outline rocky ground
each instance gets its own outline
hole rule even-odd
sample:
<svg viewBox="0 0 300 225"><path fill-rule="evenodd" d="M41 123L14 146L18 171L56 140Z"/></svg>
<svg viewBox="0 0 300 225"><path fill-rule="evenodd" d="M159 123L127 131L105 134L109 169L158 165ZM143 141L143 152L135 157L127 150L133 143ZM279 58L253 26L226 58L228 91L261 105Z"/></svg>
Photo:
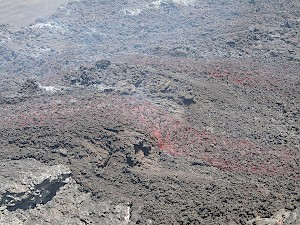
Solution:
<svg viewBox="0 0 300 225"><path fill-rule="evenodd" d="M300 6L297 1L207 1L107 1L91 0L70 3L59 8L56 13L47 18L38 18L35 23L19 28L2 24L0 31L0 66L1 70L0 101L0 218L0 224L164 224L196 225L237 224L300 225L300 103L299 50Z"/></svg>

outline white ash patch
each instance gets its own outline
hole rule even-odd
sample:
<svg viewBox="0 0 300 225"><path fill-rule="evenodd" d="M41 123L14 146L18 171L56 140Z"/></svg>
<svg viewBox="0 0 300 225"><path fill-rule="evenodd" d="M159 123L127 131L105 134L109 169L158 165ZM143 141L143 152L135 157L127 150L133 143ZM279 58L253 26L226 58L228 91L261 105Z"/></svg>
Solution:
<svg viewBox="0 0 300 225"><path fill-rule="evenodd" d="M34 28L40 29L43 28L51 28L60 29L64 29L60 26L59 26L52 22L48 22L44 23L37 23L29 27Z"/></svg>
<svg viewBox="0 0 300 225"><path fill-rule="evenodd" d="M60 88L52 86L44 86L40 84L38 84L40 89L48 92L52 93L56 92L60 90Z"/></svg>
<svg viewBox="0 0 300 225"><path fill-rule="evenodd" d="M173 3L175 4L187 6L190 5L196 1L194 0L158 0L151 2L149 5L149 7L152 7L159 8L162 4L167 3Z"/></svg>
<svg viewBox="0 0 300 225"><path fill-rule="evenodd" d="M125 15L135 16L139 15L142 11L142 9L136 8L134 9L124 9L123 11Z"/></svg>
<svg viewBox="0 0 300 225"><path fill-rule="evenodd" d="M125 8L123 11L123 12L125 15L136 16L140 14L144 11L146 10L150 10L156 8L156 9L160 8L163 4L175 4L179 5L188 6L195 2L195 0L155 0L157 1L153 1L144 5L139 4L138 6L137 6L135 1L132 2L133 5L134 3L136 7L129 8Z"/></svg>
<svg viewBox="0 0 300 225"><path fill-rule="evenodd" d="M194 0L171 0L176 4L185 5L186 6L190 5L196 1Z"/></svg>

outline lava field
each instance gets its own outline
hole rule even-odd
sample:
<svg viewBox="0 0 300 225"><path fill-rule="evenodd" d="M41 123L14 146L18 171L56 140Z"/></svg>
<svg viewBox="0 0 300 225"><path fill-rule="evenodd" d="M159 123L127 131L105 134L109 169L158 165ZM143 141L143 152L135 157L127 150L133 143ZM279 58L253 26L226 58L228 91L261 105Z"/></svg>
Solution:
<svg viewBox="0 0 300 225"><path fill-rule="evenodd" d="M296 0L283 1L253 0L224 1L196 0L121 1L83 0L61 4L52 15L29 21L26 25L13 24L10 16L0 27L0 184L0 224L102 224L131 225L135 224L182 225L300 225L300 19L300 3Z"/></svg>

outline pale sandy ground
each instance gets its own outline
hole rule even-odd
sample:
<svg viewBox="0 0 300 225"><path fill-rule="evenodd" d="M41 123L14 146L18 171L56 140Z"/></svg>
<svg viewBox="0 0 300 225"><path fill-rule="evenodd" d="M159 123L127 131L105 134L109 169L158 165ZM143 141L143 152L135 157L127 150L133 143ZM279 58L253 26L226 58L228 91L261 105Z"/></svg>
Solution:
<svg viewBox="0 0 300 225"><path fill-rule="evenodd" d="M34 22L38 18L43 18L49 16L56 11L58 7L65 4L71 0L13 0L0 0L0 24L9 24L17 27L21 27L27 25Z"/></svg>

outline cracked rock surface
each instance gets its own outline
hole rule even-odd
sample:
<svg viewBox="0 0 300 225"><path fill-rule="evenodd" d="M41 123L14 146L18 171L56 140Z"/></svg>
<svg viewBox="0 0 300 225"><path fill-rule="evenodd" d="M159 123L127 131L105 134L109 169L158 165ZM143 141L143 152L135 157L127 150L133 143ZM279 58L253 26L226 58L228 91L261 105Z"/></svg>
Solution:
<svg viewBox="0 0 300 225"><path fill-rule="evenodd" d="M61 165L47 166L33 159L27 159L15 161L2 161L0 164L0 179L1 183L0 188L1 201L0 222L1 225L20 225L59 224L107 224L116 224L125 225L130 223L130 203L124 203L114 204L110 202L96 202L92 201L90 194L86 193L80 191L78 186L75 181L71 178L71 172L68 167Z"/></svg>
<svg viewBox="0 0 300 225"><path fill-rule="evenodd" d="M250 221L248 221L247 225L279 225L277 224L291 225L300 224L300 208L298 208L293 211L290 211L283 209L280 210L270 218L262 218L258 217Z"/></svg>
<svg viewBox="0 0 300 225"><path fill-rule="evenodd" d="M37 204L44 204L53 198L60 187L64 186L67 178L71 176L71 171L66 166L60 165L49 167L30 159L20 161L2 161L0 164L0 181L1 208L10 211L15 211L18 209L25 209L35 208Z"/></svg>

